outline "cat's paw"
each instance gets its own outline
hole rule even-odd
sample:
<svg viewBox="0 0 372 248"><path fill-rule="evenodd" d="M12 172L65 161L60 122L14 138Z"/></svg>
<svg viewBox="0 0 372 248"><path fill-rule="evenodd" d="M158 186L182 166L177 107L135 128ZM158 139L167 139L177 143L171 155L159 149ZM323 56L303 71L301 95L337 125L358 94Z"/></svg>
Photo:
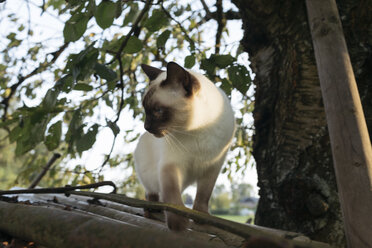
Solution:
<svg viewBox="0 0 372 248"><path fill-rule="evenodd" d="M183 217L179 215L169 212L168 213L167 211L166 216L167 225L170 230L179 232L180 231L184 231L188 226L189 222L188 218Z"/></svg>

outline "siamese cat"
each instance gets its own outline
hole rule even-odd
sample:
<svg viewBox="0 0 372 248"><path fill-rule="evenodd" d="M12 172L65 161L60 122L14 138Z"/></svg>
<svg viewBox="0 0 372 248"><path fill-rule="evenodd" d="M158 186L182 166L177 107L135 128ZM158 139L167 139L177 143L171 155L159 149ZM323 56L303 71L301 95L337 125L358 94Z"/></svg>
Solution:
<svg viewBox="0 0 372 248"><path fill-rule="evenodd" d="M192 71L186 70L174 62L169 62L165 71L144 64L140 65L151 81L142 101L146 115L144 127L147 131L140 138L134 153L135 169L140 181L145 187L148 200L157 201L160 195L160 201L179 205L183 205L181 194L186 187L196 182L197 186L197 191L193 209L208 213L208 203L217 178L234 135L235 127L234 113L228 99L225 94L203 75ZM166 212L166 219L169 230L182 231L187 227L188 219L170 212Z"/></svg>

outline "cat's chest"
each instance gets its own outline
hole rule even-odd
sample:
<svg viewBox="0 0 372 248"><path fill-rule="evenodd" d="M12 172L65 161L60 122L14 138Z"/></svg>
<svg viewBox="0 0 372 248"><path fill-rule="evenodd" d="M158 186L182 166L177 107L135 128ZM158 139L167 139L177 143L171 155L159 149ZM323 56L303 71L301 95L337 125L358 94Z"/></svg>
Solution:
<svg viewBox="0 0 372 248"><path fill-rule="evenodd" d="M216 137L199 135L200 136L192 136L190 135L186 137L184 136L174 136L167 140L167 154L172 157L182 158L183 161L190 163L197 163L208 162L212 160L217 156L218 156L221 150L221 140L217 139Z"/></svg>

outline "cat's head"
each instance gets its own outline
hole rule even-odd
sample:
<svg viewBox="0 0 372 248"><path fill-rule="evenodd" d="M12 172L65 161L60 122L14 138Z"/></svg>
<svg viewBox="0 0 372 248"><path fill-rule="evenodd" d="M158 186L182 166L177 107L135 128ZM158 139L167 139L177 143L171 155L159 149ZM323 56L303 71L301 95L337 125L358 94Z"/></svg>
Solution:
<svg viewBox="0 0 372 248"><path fill-rule="evenodd" d="M193 106L192 102L195 95L200 88L200 84L196 77L174 62L170 62L166 65L168 70L164 71L154 67L142 64L141 66L145 73L150 78L150 83L148 88L146 91L142 102L146 113L145 125L145 129L157 137L161 137L173 130L186 130L191 117L192 116Z"/></svg>

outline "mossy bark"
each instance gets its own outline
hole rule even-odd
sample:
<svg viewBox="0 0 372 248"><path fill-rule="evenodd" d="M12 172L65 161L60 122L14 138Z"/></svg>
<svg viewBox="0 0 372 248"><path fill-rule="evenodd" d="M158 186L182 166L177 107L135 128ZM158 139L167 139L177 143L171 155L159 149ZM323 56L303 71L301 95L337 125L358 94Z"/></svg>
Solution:
<svg viewBox="0 0 372 248"><path fill-rule="evenodd" d="M254 118L255 132L253 150L253 154L256 159L260 192L260 199L256 216L256 224L264 226L304 233L313 239L338 245L345 246L342 217L338 197L329 138L312 43L306 12L305 1L246 0L233 0L239 9L242 17L245 33L242 44L250 57L251 67L256 76L254 80L256 88ZM371 85L372 73L372 39L371 2L363 0L343 0L337 2L350 55L363 106L369 132L372 133L372 89Z"/></svg>

